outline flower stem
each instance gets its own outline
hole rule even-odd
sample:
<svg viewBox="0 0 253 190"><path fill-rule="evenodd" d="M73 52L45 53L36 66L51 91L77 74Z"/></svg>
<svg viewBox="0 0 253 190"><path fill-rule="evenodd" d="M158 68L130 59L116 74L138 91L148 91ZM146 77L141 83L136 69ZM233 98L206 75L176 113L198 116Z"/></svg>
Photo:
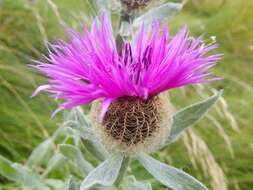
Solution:
<svg viewBox="0 0 253 190"><path fill-rule="evenodd" d="M127 36L130 31L126 31L126 25L131 25L133 18L128 14L124 12L121 12L118 26L118 33L116 39L117 50L120 51L122 47L124 41L127 37Z"/></svg>
<svg viewBox="0 0 253 190"><path fill-rule="evenodd" d="M129 165L131 159L129 158L131 157L125 156L123 159L123 160L119 173L118 177L115 183L116 187L119 187L123 179Z"/></svg>

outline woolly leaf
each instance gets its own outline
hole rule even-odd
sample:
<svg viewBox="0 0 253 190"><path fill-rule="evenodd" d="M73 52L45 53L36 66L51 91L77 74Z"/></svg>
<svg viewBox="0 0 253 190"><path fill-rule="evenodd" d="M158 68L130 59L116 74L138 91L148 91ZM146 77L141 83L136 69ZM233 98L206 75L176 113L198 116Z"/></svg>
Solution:
<svg viewBox="0 0 253 190"><path fill-rule="evenodd" d="M183 171L167 165L158 161L151 157L145 154L141 154L138 158L138 159L148 172L161 183L166 186L174 190L209 190L203 184L188 174L184 172Z"/></svg>
<svg viewBox="0 0 253 190"><path fill-rule="evenodd" d="M0 157L0 174L9 179L26 187L42 190L49 190L49 189L43 182L40 177L30 171L25 167L19 164L15 163L13 163L5 158L1 156Z"/></svg>
<svg viewBox="0 0 253 190"><path fill-rule="evenodd" d="M91 141L93 141L95 138L94 134L92 130L90 121L89 120L80 107L76 108L71 109L71 111L65 112L64 124L66 127L66 125L76 130L72 130L72 135L78 135L84 139ZM66 130L69 131L70 129Z"/></svg>
<svg viewBox="0 0 253 190"><path fill-rule="evenodd" d="M95 135L93 133L92 129L84 127L82 127L75 125L77 126L72 126L76 131L80 138L81 137L83 139L91 141L94 141L95 139Z"/></svg>
<svg viewBox="0 0 253 190"><path fill-rule="evenodd" d="M92 154L97 158L102 161L105 160L105 159L108 154L108 153L105 149L97 139L95 136L91 127L91 123L84 113L80 107L77 108L73 108L70 112L66 112L64 121L64 125L70 126L67 129L67 133L72 135L74 138L76 145L80 140L81 137L83 140L82 144L83 143L91 154Z"/></svg>
<svg viewBox="0 0 253 190"><path fill-rule="evenodd" d="M42 180L37 174L33 173L27 168L26 167L16 163L15 163L11 165L13 166L12 167L16 169L20 174L20 179L19 184L20 182L23 186L28 187L33 189L42 190L50 190Z"/></svg>
<svg viewBox="0 0 253 190"><path fill-rule="evenodd" d="M99 12L102 13L108 13L109 11L110 1L102 0L96 0L96 4Z"/></svg>
<svg viewBox="0 0 253 190"><path fill-rule="evenodd" d="M27 163L26 163L28 167L33 167L31 166L39 165L44 161L46 156L48 156L49 153L52 147L53 141L53 139L51 138L49 138L47 139L36 147L33 151L28 159Z"/></svg>
<svg viewBox="0 0 253 190"><path fill-rule="evenodd" d="M141 182L136 180L134 176L128 176L126 177L125 177L124 181L121 186L122 186L122 190L152 190L152 187L150 183L146 182Z"/></svg>
<svg viewBox="0 0 253 190"><path fill-rule="evenodd" d="M54 179L45 179L45 183L49 186L52 187L53 190L63 190L65 185L65 183L63 181Z"/></svg>
<svg viewBox="0 0 253 190"><path fill-rule="evenodd" d="M196 103L181 110L176 113L173 117L173 122L171 131L167 141L167 143L170 143L176 140L183 130L192 125L202 118L214 105L222 94L222 91L219 91L218 93L214 95L203 101Z"/></svg>
<svg viewBox="0 0 253 190"><path fill-rule="evenodd" d="M106 160L104 159L108 156L108 152L105 149L101 144L102 143L98 142L96 137L95 136L91 127L91 122L83 112L81 108L80 107L78 108L73 108L65 117L65 123L68 123L72 127L72 132L71 133L76 137L81 137L83 140L83 144L85 145L89 152L90 152L96 157L101 160ZM71 129L67 129L70 130L71 130Z"/></svg>
<svg viewBox="0 0 253 190"><path fill-rule="evenodd" d="M112 185L116 180L118 176L121 166L123 159L123 155L119 154L112 154L109 158L102 163L96 168L89 173L82 183L81 186L80 190L85 190L90 188L94 186L95 185L99 185L104 187L108 187Z"/></svg>
<svg viewBox="0 0 253 190"><path fill-rule="evenodd" d="M58 167L63 165L65 160L64 156L62 154L58 153L56 153L49 161L46 169L44 173L43 172L43 176L46 176L47 175L52 171Z"/></svg>
<svg viewBox="0 0 253 190"><path fill-rule="evenodd" d="M74 146L73 145L65 144L61 144L60 146L59 144L59 149L62 154L68 159L75 163L78 167L78 168L82 170L82 172L86 173L86 174L90 172L93 168L93 167L89 162L84 159L82 154L80 150Z"/></svg>
<svg viewBox="0 0 253 190"><path fill-rule="evenodd" d="M109 155L109 154L102 144L100 142L99 143L95 137L94 140L95 141L83 140L83 143L87 150L95 157L101 161L104 161Z"/></svg>
<svg viewBox="0 0 253 190"><path fill-rule="evenodd" d="M74 179L72 178L74 177L70 177L67 182L65 190L78 190L77 185Z"/></svg>
<svg viewBox="0 0 253 190"><path fill-rule="evenodd" d="M91 124L89 120L80 107L75 107L77 108L73 108L69 111L67 111L65 112L64 121L65 122L73 121L80 126L85 127L83 126L87 127L91 127Z"/></svg>
<svg viewBox="0 0 253 190"><path fill-rule="evenodd" d="M102 161L104 161L108 155L108 153L101 143L99 142L95 136L91 127L91 123L84 113L83 112L81 108L73 108L70 112L66 114L65 119L65 124L69 124L72 128L72 132L71 130L72 136L73 134L77 142L79 137L83 139L83 143L89 152L95 156L97 158Z"/></svg>
<svg viewBox="0 0 253 190"><path fill-rule="evenodd" d="M17 182L19 182L20 178L20 174L16 169L12 167L12 162L5 158L0 155L0 175L1 175L9 179L10 180Z"/></svg>
<svg viewBox="0 0 253 190"><path fill-rule="evenodd" d="M146 13L140 16L134 20L133 25L133 26L137 27L143 24L144 22L144 25L148 25L155 21L160 21L166 18L167 19L173 16L181 10L183 6L184 5L180 3L176 3L168 2L170 3L166 3L156 8L152 9Z"/></svg>

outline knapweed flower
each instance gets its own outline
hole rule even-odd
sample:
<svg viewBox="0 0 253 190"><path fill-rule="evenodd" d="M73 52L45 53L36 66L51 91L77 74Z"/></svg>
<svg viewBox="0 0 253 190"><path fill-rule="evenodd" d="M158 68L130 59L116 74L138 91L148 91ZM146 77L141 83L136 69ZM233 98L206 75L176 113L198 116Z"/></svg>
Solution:
<svg viewBox="0 0 253 190"><path fill-rule="evenodd" d="M139 32L133 32L131 41L124 41L120 50L117 50L115 37L109 20L102 18L100 22L96 21L92 22L90 32L85 26L82 33L70 31L70 35L69 42L59 41L58 43L50 45L49 55L47 59L47 63L36 61L35 67L49 78L48 84L41 86L35 91L34 95L41 91L48 91L52 97L65 100L56 111L90 103L96 100L99 101L92 106L91 114L100 138L107 147L115 148L122 151L137 152L141 150L147 152L154 151L165 139L170 129L171 123L172 108L168 99L164 92L179 87L190 85L210 82L218 79L211 76L210 67L211 69L223 55L206 55L212 50L216 48L216 44L205 45L201 37L197 38L189 37L187 28L184 27L174 36L169 35L167 26L161 27L158 22L154 23L152 27L146 28L142 27Z"/></svg>

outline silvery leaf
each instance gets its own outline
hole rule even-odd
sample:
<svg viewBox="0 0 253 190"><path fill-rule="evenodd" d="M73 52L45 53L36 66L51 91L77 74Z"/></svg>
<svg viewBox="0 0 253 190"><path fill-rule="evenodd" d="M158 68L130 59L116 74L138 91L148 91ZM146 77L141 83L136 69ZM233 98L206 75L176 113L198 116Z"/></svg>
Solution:
<svg viewBox="0 0 253 190"><path fill-rule="evenodd" d="M79 131L73 128L69 127L64 127L65 130L64 131L65 137L69 137L71 136L74 140L74 142L76 146L80 146L79 145L81 141L81 136Z"/></svg>
<svg viewBox="0 0 253 190"><path fill-rule="evenodd" d="M122 190L152 190L152 187L150 183L146 182L141 182L136 180L134 176L129 176L125 177L125 178L121 186L122 186Z"/></svg>
<svg viewBox="0 0 253 190"><path fill-rule="evenodd" d="M222 91L219 91L218 93L214 95L203 101L196 103L181 110L174 114L173 118L173 122L171 131L166 144L170 143L176 140L176 138L180 135L183 130L195 123L203 117L217 101L222 94Z"/></svg>
<svg viewBox="0 0 253 190"><path fill-rule="evenodd" d="M63 135L67 135L66 134L67 129L66 128L68 127L60 127L56 129L51 138L54 140L56 140L59 136Z"/></svg>
<svg viewBox="0 0 253 190"><path fill-rule="evenodd" d="M33 151L28 159L27 163L26 163L28 167L32 167L32 166L41 164L45 159L45 158L50 152L52 147L53 141L53 139L51 138L49 138L47 139L36 147Z"/></svg>
<svg viewBox="0 0 253 190"><path fill-rule="evenodd" d="M81 126L90 127L91 125L90 121L89 120L85 114L84 113L81 107L75 107L77 108L72 108L70 111L66 111L65 114L64 118L64 122L70 121L74 121L78 123Z"/></svg>
<svg viewBox="0 0 253 190"><path fill-rule="evenodd" d="M12 167L16 169L20 174L20 179L19 184L20 182L23 186L28 187L33 189L42 190L50 190L42 180L37 174L33 173L27 168L19 164L15 163L11 165L13 166Z"/></svg>
<svg viewBox="0 0 253 190"><path fill-rule="evenodd" d="M110 1L111 0L96 0L96 4L99 12L102 13L108 13L109 11L110 3L109 5Z"/></svg>
<svg viewBox="0 0 253 190"><path fill-rule="evenodd" d="M76 126L72 126L74 130L75 129L74 133L76 131L79 136L83 139L91 141L94 141L95 140L95 136L92 130L92 129L86 127L82 127L77 125ZM75 134L76 136L76 133Z"/></svg>
<svg viewBox="0 0 253 190"><path fill-rule="evenodd" d="M74 146L72 145L66 144L63 144L59 145L59 151L68 159L75 163L82 171L83 172L86 174L93 170L93 166L87 161L84 158L80 150Z"/></svg>
<svg viewBox="0 0 253 190"><path fill-rule="evenodd" d="M63 190L64 188L65 183L63 181L54 179L45 179L45 183L49 186L52 187L53 190Z"/></svg>
<svg viewBox="0 0 253 190"><path fill-rule="evenodd" d="M43 172L43 176L46 176L47 175L52 171L58 167L63 165L65 161L65 159L63 155L59 153L56 153L49 161L46 169L44 173Z"/></svg>
<svg viewBox="0 0 253 190"><path fill-rule="evenodd" d="M82 142L89 152L95 156L97 158L102 161L108 156L108 153L104 146L99 142L97 138L94 134L92 129L87 127L85 127L75 126L73 131L76 137L78 135L83 140Z"/></svg>
<svg viewBox="0 0 253 190"><path fill-rule="evenodd" d="M107 158L109 154L102 144L95 139L97 138L94 138L93 141L85 140L83 140L83 143L87 150L94 156L101 161L103 161Z"/></svg>
<svg viewBox="0 0 253 190"><path fill-rule="evenodd" d="M116 180L118 176L124 156L120 154L112 154L109 158L99 165L98 167L91 171L81 184L81 186L80 190L85 190L90 188L96 185L107 187L112 186L113 184Z"/></svg>
<svg viewBox="0 0 253 190"><path fill-rule="evenodd" d="M65 112L64 126L68 126L74 129L76 129L72 131L72 135L78 135L84 139L92 141L96 138L95 137L93 131L91 127L91 123L86 115L85 115L80 107L76 108L71 109L71 111L67 112ZM68 130L70 130L69 128Z"/></svg>
<svg viewBox="0 0 253 190"><path fill-rule="evenodd" d="M20 178L20 173L14 168L12 166L13 163L7 159L3 157L0 154L0 175L1 175L9 179L10 180L17 182L19 182Z"/></svg>
<svg viewBox="0 0 253 190"><path fill-rule="evenodd" d="M78 190L77 185L74 179L72 178L74 177L70 177L67 182L65 190Z"/></svg>
<svg viewBox="0 0 253 190"><path fill-rule="evenodd" d="M108 152L106 150L97 139L95 136L91 127L91 124L89 120L84 113L83 113L81 108L73 108L65 117L65 123L69 123L71 125L72 129L71 133L75 136L75 141L78 141L78 136L82 138L83 140L83 144L85 145L89 152L90 152L96 157L102 161L108 156Z"/></svg>
<svg viewBox="0 0 253 190"><path fill-rule="evenodd" d="M145 154L141 154L138 158L138 159L148 172L161 183L166 186L174 190L209 190L203 184L196 179L181 170L175 168L167 165L158 161L151 157Z"/></svg>
<svg viewBox="0 0 253 190"><path fill-rule="evenodd" d="M183 4L179 3L168 2L156 8L152 9L146 13L136 18L133 23L133 26L137 27L143 24L144 22L144 25L148 25L155 21L160 21L166 18L167 19L173 16L181 10L183 6Z"/></svg>

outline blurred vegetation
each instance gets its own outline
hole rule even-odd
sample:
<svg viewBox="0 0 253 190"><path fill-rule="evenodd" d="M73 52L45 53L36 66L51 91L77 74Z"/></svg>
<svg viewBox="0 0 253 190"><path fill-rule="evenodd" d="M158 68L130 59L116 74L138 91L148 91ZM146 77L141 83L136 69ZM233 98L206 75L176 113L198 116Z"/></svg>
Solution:
<svg viewBox="0 0 253 190"><path fill-rule="evenodd" d="M212 88L224 88L224 98L212 112L195 126L194 130L189 131L176 143L156 155L159 159L183 169L206 183L214 190L223 190L224 188L213 189L223 182L218 180L224 171L228 190L251 190L253 186L253 143L252 138L253 130L252 126L253 120L252 108L253 104L253 30L253 1L247 0L207 0L203 1L191 0L186 6L182 12L170 21L171 30L176 31L184 24L189 25L192 35L204 34L205 38L211 42L210 36L215 36L220 47L217 51L224 54L224 60L216 67L215 74L225 79L206 87L188 87L184 89L173 90L170 95L175 106L179 108L210 95ZM83 22L87 21L89 17L95 15L94 7L89 1L83 0L2 0L0 4L0 129L0 154L16 162L24 162L34 147L53 132L63 117L60 113L55 119L50 119L51 114L58 105L45 95L41 95L32 99L30 95L37 86L46 81L43 77L31 70L28 66L32 59L42 59L42 53L46 53L46 41L53 41L59 38L64 38L64 26L69 25L76 28ZM149 177L138 164L132 163L139 179L148 179ZM0 188L13 189L12 183L0 177ZM157 186L153 189L163 189ZM223 172L218 171L221 167Z"/></svg>

